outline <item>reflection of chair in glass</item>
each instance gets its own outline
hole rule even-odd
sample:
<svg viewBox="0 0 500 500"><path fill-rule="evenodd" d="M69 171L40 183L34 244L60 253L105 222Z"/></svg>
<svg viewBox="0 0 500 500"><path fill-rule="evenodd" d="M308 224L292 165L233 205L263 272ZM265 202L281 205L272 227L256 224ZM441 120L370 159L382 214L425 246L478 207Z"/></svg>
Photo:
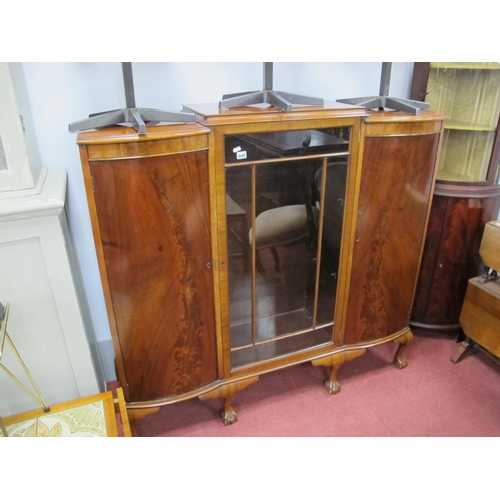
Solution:
<svg viewBox="0 0 500 500"><path fill-rule="evenodd" d="M256 242L255 240L257 268L263 272L263 268L259 258L259 251L264 249L269 248L274 258L276 270L280 272L280 266L278 253L275 247L286 246L304 241L309 245L315 241L317 223L318 221L318 209L309 203L302 204L283 206L264 211L255 220ZM251 246L253 241L252 229L249 230L249 242Z"/></svg>
<svg viewBox="0 0 500 500"><path fill-rule="evenodd" d="M256 239L255 243L256 251L256 266L262 273L264 270L259 258L259 251L268 247L274 257L276 270L280 271L279 255L275 247L286 246L304 241L309 246L316 241L319 210L313 205L312 194L312 182L310 164L307 160L300 162L300 167L297 173L299 182L303 182L305 189L303 196L304 204L293 204L281 206L264 211L255 218L255 225ZM301 146L298 156L306 154L311 142L311 134L306 134ZM253 244L252 228L249 232L249 244Z"/></svg>
<svg viewBox="0 0 500 500"><path fill-rule="evenodd" d="M10 307L10 303L6 303L5 308L1 302L0 305L0 368L13 380L31 397L43 408L44 412L49 412L50 408L45 401L33 379L7 332L7 325ZM4 345L6 339L11 347L15 355L22 367L38 396L38 398L13 374L2 364L2 356L4 352ZM6 434L5 427L1 430Z"/></svg>

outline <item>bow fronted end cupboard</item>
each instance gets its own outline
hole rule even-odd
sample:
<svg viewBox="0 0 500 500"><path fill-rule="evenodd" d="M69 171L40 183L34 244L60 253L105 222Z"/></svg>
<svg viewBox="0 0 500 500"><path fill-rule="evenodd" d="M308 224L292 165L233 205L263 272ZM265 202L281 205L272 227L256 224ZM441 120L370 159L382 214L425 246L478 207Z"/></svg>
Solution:
<svg viewBox="0 0 500 500"><path fill-rule="evenodd" d="M416 117L394 112L366 113L364 108L329 102L323 107L300 106L288 113L272 107L249 107L219 110L216 104L185 105L183 110L196 114L197 124L148 125L146 135L120 127L81 133L78 138L98 258L116 355L117 372L132 420L163 405L190 398L223 398L221 417L226 425L238 420L233 405L234 394L257 381L263 373L305 362L329 368L324 386L331 395L341 390L336 373L344 362L362 355L371 346L385 342L396 342L395 364L402 369L406 364L401 350L413 339L408 324L425 234L444 116L427 111Z"/></svg>
<svg viewBox="0 0 500 500"><path fill-rule="evenodd" d="M78 139L80 149L97 253L115 350L117 374L128 402L150 402L183 395L218 380L213 307L213 286L210 239L210 212L208 166L208 129L195 124L153 127L146 136L139 136L134 130L120 127L81 134Z"/></svg>
<svg viewBox="0 0 500 500"><path fill-rule="evenodd" d="M401 336L409 342L412 338L409 323L433 191L436 167L445 115L428 112L418 116L413 116L390 112L370 113L366 121L363 162L353 258L353 266L345 330L343 344L371 343L395 335ZM405 367L406 363L400 349L394 361L398 367Z"/></svg>

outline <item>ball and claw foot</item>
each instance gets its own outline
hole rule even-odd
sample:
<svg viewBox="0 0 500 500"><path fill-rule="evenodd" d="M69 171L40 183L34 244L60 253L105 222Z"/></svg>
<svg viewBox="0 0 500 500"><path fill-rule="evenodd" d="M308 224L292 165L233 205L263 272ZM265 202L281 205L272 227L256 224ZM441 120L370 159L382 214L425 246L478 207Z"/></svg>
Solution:
<svg viewBox="0 0 500 500"><path fill-rule="evenodd" d="M399 369L403 369L407 367L408 363L407 360L406 360L400 356L396 356L393 362L394 366L395 366Z"/></svg>
<svg viewBox="0 0 500 500"><path fill-rule="evenodd" d="M329 395L333 395L339 393L341 389L340 385L336 380L332 381L331 380L327 380L326 382L325 380L324 386L326 389Z"/></svg>
<svg viewBox="0 0 500 500"><path fill-rule="evenodd" d="M409 330L404 336L394 341L398 346L396 353L394 358L393 363L398 369L402 369L407 368L408 364L407 360L403 356L403 352L407 345L413 341L413 334Z"/></svg>
<svg viewBox="0 0 500 500"><path fill-rule="evenodd" d="M229 400L226 399L224 402L224 408L220 410L219 414L222 420L222 421L226 426L234 424L237 420L237 415L232 406Z"/></svg>

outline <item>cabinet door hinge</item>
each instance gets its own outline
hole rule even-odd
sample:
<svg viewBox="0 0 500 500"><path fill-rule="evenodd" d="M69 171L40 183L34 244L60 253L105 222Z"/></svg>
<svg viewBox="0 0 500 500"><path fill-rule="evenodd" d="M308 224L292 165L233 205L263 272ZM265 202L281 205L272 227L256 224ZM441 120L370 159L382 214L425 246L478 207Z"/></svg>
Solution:
<svg viewBox="0 0 500 500"><path fill-rule="evenodd" d="M95 194L95 189L94 180L92 176L91 179L92 192Z"/></svg>

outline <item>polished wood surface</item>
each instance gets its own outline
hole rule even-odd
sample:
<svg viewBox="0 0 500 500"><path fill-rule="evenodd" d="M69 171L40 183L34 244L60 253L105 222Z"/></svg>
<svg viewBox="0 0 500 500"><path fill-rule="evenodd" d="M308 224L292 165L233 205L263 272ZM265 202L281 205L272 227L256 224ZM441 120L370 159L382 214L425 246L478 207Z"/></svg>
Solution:
<svg viewBox="0 0 500 500"><path fill-rule="evenodd" d="M390 123L376 123L385 120L383 115L374 115L375 127L371 127L368 118L365 141L362 173L351 284L344 336L344 344L354 344L384 337L407 328L421 255L432 193L443 116L425 112L425 117L431 121L431 127L423 129L415 124L410 117L405 117L403 122L390 125L394 118L391 114ZM408 128L405 135L405 124Z"/></svg>
<svg viewBox="0 0 500 500"><path fill-rule="evenodd" d="M411 324L417 327L444 331L460 329L459 318L469 279L481 273L481 261L478 251L485 224L500 207L500 188L487 187L483 192L477 187L455 185L453 190L450 184L442 184L437 180L427 231L424 250L411 317Z"/></svg>
<svg viewBox="0 0 500 500"><path fill-rule="evenodd" d="M485 266L498 272L500 271L500 221L491 221L486 224L481 242L479 253Z"/></svg>
<svg viewBox="0 0 500 500"><path fill-rule="evenodd" d="M460 329L459 316L466 291L468 280L478 274L481 263L478 251L485 223L496 216L500 207L500 188L495 182L500 161L500 128L497 127L488 166L483 182L465 182L440 180L438 174L414 304L411 316L411 324L418 327L444 331ZM478 112L472 111L471 100L472 86L464 85L463 100L470 102L465 108L460 99L454 100L456 81L450 83L446 99L442 103L443 107L453 105L458 111L462 110L465 120L457 128L470 128L470 134L476 133L474 120L483 113L491 114L494 106L473 102ZM430 62L421 62L415 64L410 98L425 101L429 90ZM480 147L470 148L467 157L485 160ZM450 168L457 171L463 161L458 153L453 153ZM443 63L450 65L450 70L460 69L465 73L470 71L464 66L458 66L452 63ZM471 69L479 67L472 64ZM458 150L462 145L456 144Z"/></svg>
<svg viewBox="0 0 500 500"><path fill-rule="evenodd" d="M190 112L195 114L197 121L208 127L243 124L262 124L268 122L291 122L300 120L327 119L333 117L337 118L346 117L351 118L355 116L361 117L366 116L366 112L363 107L334 102L325 102L324 106L295 105L293 112L284 112L279 109L272 106L267 107L251 106L227 109L219 109L217 103L184 104L183 108L183 112Z"/></svg>
<svg viewBox="0 0 500 500"><path fill-rule="evenodd" d="M79 141L85 144L82 156L87 184L98 254L117 360L117 373L130 402L148 401L172 395L181 395L217 380L216 347L214 324L212 269L207 153L205 149L177 154L179 140L173 127L171 140L166 132L153 134L149 142L141 139L141 148L136 157L130 157L131 152L109 142L105 132L80 134ZM192 141L182 139L185 147L200 147L199 135L195 134ZM103 153L103 142L113 153L126 154L126 159ZM206 146L206 129L204 129L202 148ZM155 156L147 155L148 143ZM116 130L110 129L110 137L116 135ZM156 155L163 150L164 156Z"/></svg>
<svg viewBox="0 0 500 500"><path fill-rule="evenodd" d="M476 277L471 279L468 284L466 295L460 317L460 323L466 336L483 347L496 356L500 358L500 280L483 283L480 278ZM458 361L458 356L454 361Z"/></svg>
<svg viewBox="0 0 500 500"><path fill-rule="evenodd" d="M329 393L338 392L337 371L344 362L363 354L366 348L391 340L398 345L394 364L404 368L403 348L412 341L408 320L434 179L433 175L443 117L432 112L416 117L394 112L367 113L362 107L332 104L319 109L306 107L287 113L276 110L250 107L219 111L216 104L185 107L185 111L194 111L201 123L192 128L186 126L152 127L150 140L120 128L79 134L79 143L100 270L116 355L117 372L128 397L127 407L137 419L157 406L196 397L224 399L221 417L226 425L237 420L231 401L236 392L257 381L259 375L307 361L331 368L325 387ZM226 136L269 132L335 129L348 134L349 152L338 197L343 207L343 219L335 235L341 243L335 250L339 262L331 307L318 315L318 327L303 335L294 316L278 318L280 308L292 295L292 286L280 282L287 272L294 279L299 276L294 263L286 270L287 260L300 247L280 248L280 276L269 276L277 269L269 252L270 263L261 262L268 275L257 275L255 257L232 260L231 228L243 242L243 230L228 216L225 141ZM231 336L231 314L245 314L245 310L231 310L230 294L244 294L243 288L229 289L230 266L268 292L260 306L276 318L263 314L257 320L272 323L282 337L278 342L266 338L250 356L243 356L239 338ZM317 305L322 284L315 284ZM238 189L230 197L239 204ZM328 229L319 226L319 234L328 235ZM327 204L324 193L318 206ZM322 276L319 268L310 276ZM248 228L256 226L249 216Z"/></svg>

